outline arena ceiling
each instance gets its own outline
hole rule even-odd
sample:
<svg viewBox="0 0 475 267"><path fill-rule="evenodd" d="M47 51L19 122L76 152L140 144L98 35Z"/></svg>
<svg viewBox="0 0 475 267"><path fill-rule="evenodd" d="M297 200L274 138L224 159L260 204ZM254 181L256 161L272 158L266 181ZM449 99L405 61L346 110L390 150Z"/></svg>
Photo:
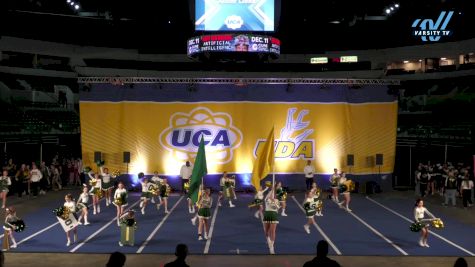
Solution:
<svg viewBox="0 0 475 267"><path fill-rule="evenodd" d="M195 35L191 16L190 0L151 1L147 0L130 1L120 0L76 0L80 6L77 10L65 0L2 0L0 4L1 35L14 36L86 45L132 48L138 48L144 53L186 53L186 39ZM271 34L282 40L282 53L293 53L304 54L340 50L382 48L422 44L422 40L411 35L411 25L416 18L430 18L435 21L442 10L451 10L455 11L449 26L453 34L441 41L456 41L475 37L475 13L472 1L468 0L400 0L394 1L384 0L380 1L366 0L283 0L280 4L281 13L276 32ZM385 10L395 4L399 5L398 9L387 16Z"/></svg>

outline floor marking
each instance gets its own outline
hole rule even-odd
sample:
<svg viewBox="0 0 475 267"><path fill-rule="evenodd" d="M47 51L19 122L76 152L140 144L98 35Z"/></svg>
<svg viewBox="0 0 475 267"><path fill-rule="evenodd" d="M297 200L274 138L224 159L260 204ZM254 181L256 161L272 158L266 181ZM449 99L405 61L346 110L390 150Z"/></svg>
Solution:
<svg viewBox="0 0 475 267"><path fill-rule="evenodd" d="M367 196L366 195L366 199L378 205L392 213L405 220L411 223L415 222L414 221L395 211L373 199ZM453 246L463 251L471 256L475 256L475 253L472 252L460 246L438 234L432 231L430 231L433 235L444 241Z"/></svg>
<svg viewBox="0 0 475 267"><path fill-rule="evenodd" d="M341 252L331 240L320 227L317 223L314 223L314 226L319 232L322 236L329 244L337 254L338 255L342 255L342 253ZM295 196L292 196L293 199L298 206L302 211L305 215L305 211L301 204L296 200Z"/></svg>
<svg viewBox="0 0 475 267"><path fill-rule="evenodd" d="M216 205L211 222L211 223L208 235L208 239L205 246L203 254L208 254L211 242L212 234L213 232L216 219L219 207L219 205Z"/></svg>

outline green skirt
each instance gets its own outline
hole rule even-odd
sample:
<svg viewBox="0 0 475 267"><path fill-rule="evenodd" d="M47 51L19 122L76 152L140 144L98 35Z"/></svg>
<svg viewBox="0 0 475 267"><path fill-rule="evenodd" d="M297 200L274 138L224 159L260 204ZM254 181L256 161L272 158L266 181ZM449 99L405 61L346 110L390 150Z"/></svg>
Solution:
<svg viewBox="0 0 475 267"><path fill-rule="evenodd" d="M278 218L278 213L275 211L264 211L263 222L266 223L271 223L275 224L279 223Z"/></svg>
<svg viewBox="0 0 475 267"><path fill-rule="evenodd" d="M88 208L86 203L84 203L80 202L79 204L78 202L77 209L78 213L80 210L81 212L83 208Z"/></svg>
<svg viewBox="0 0 475 267"><path fill-rule="evenodd" d="M150 192L142 192L141 197L143 198L150 199L152 197L152 193Z"/></svg>
<svg viewBox="0 0 475 267"><path fill-rule="evenodd" d="M102 183L101 188L102 186L102 190L107 191L108 189L113 187L112 183L110 182L108 183Z"/></svg>
<svg viewBox="0 0 475 267"><path fill-rule="evenodd" d="M200 218L209 219L211 216L211 212L210 208L200 208L198 211L198 215Z"/></svg>
<svg viewBox="0 0 475 267"><path fill-rule="evenodd" d="M306 216L307 218L311 218L315 216L316 212L316 210L306 210Z"/></svg>

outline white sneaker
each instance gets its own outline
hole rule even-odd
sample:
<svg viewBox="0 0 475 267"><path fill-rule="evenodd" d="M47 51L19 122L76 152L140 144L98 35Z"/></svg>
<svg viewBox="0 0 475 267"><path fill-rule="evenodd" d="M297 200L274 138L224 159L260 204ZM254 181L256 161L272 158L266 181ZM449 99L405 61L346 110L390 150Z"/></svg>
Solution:
<svg viewBox="0 0 475 267"><path fill-rule="evenodd" d="M199 241L203 240L203 238L200 234L198 238Z"/></svg>
<svg viewBox="0 0 475 267"><path fill-rule="evenodd" d="M85 225L89 225L90 224L87 220L84 224Z"/></svg>
<svg viewBox="0 0 475 267"><path fill-rule="evenodd" d="M221 202L218 202L218 206L222 206Z"/></svg>
<svg viewBox="0 0 475 267"><path fill-rule="evenodd" d="M231 203L229 205L230 209L231 208L235 207L235 205Z"/></svg>
<svg viewBox="0 0 475 267"><path fill-rule="evenodd" d="M189 207L189 213L192 214L193 213L191 209Z"/></svg>
<svg viewBox="0 0 475 267"><path fill-rule="evenodd" d="M208 240L208 236L206 232L204 235L204 239L207 240Z"/></svg>
<svg viewBox="0 0 475 267"><path fill-rule="evenodd" d="M84 224L79 221L78 222L78 225L81 225Z"/></svg>
<svg viewBox="0 0 475 267"><path fill-rule="evenodd" d="M346 211L351 212L353 211L351 209L347 207L346 210Z"/></svg>
<svg viewBox="0 0 475 267"><path fill-rule="evenodd" d="M282 211L281 216L289 216L284 212L283 213Z"/></svg>
<svg viewBox="0 0 475 267"><path fill-rule="evenodd" d="M195 217L191 219L192 225L196 225L196 219L198 218Z"/></svg>
<svg viewBox="0 0 475 267"><path fill-rule="evenodd" d="M168 214L170 212L167 210L165 210L165 214Z"/></svg>
<svg viewBox="0 0 475 267"><path fill-rule="evenodd" d="M427 242L423 244L425 245L424 246L428 248L430 247Z"/></svg>
<svg viewBox="0 0 475 267"><path fill-rule="evenodd" d="M120 223L117 219L117 226L120 227Z"/></svg>
<svg viewBox="0 0 475 267"><path fill-rule="evenodd" d="M155 203L155 199L153 197L151 200L151 203Z"/></svg>
<svg viewBox="0 0 475 267"><path fill-rule="evenodd" d="M425 245L422 239L419 240L419 244L421 247L425 247Z"/></svg>
<svg viewBox="0 0 475 267"><path fill-rule="evenodd" d="M310 234L310 227L307 225L305 225L303 226L307 234Z"/></svg>
<svg viewBox="0 0 475 267"><path fill-rule="evenodd" d="M10 248L17 248L17 244L16 243L12 245L11 244Z"/></svg>
<svg viewBox="0 0 475 267"><path fill-rule="evenodd" d="M120 241L118 242L119 246L121 246L122 248L123 245Z"/></svg>
<svg viewBox="0 0 475 267"><path fill-rule="evenodd" d="M93 215L96 215L96 210L94 210L93 213Z"/></svg>
<svg viewBox="0 0 475 267"><path fill-rule="evenodd" d="M100 213L101 211L100 206L98 206L97 209L97 213Z"/></svg>
<svg viewBox="0 0 475 267"><path fill-rule="evenodd" d="M160 211L161 204L157 204L156 206L158 211L159 209Z"/></svg>
<svg viewBox="0 0 475 267"><path fill-rule="evenodd" d="M139 205L140 208L144 207L143 206L143 201L141 201Z"/></svg>
<svg viewBox="0 0 475 267"><path fill-rule="evenodd" d="M258 219L259 219L259 211L258 211L254 213L254 217Z"/></svg>
<svg viewBox="0 0 475 267"><path fill-rule="evenodd" d="M273 244L269 246L269 250L270 254L274 255L275 253L274 247Z"/></svg>
<svg viewBox="0 0 475 267"><path fill-rule="evenodd" d="M69 246L71 245L71 241L69 240L68 239L66 246L70 247Z"/></svg>
<svg viewBox="0 0 475 267"><path fill-rule="evenodd" d="M145 211L143 207L142 206L141 212L143 216L145 213Z"/></svg>
<svg viewBox="0 0 475 267"><path fill-rule="evenodd" d="M73 238L73 242L76 243L78 238L78 236L76 233Z"/></svg>

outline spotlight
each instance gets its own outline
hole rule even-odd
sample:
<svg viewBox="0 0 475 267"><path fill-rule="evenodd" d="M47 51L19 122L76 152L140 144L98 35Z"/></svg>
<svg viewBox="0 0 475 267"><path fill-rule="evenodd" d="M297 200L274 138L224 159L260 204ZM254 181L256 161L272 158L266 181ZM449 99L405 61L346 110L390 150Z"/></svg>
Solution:
<svg viewBox="0 0 475 267"><path fill-rule="evenodd" d="M79 9L79 5L77 4L73 7L77 10Z"/></svg>
<svg viewBox="0 0 475 267"><path fill-rule="evenodd" d="M65 1L68 3L69 3L72 1L70 0Z"/></svg>
<svg viewBox="0 0 475 267"><path fill-rule="evenodd" d="M391 12L391 10L389 9L387 9L385 10L386 14L390 14Z"/></svg>
<svg viewBox="0 0 475 267"><path fill-rule="evenodd" d="M399 4L395 4L394 6L395 8L399 8Z"/></svg>
<svg viewBox="0 0 475 267"><path fill-rule="evenodd" d="M395 9L392 7L390 7L390 10L393 11Z"/></svg>
<svg viewBox="0 0 475 267"><path fill-rule="evenodd" d="M74 2L70 2L70 5L73 6L74 6L75 3Z"/></svg>
<svg viewBox="0 0 475 267"><path fill-rule="evenodd" d="M403 63L406 64L410 62L408 60L404 60Z"/></svg>

